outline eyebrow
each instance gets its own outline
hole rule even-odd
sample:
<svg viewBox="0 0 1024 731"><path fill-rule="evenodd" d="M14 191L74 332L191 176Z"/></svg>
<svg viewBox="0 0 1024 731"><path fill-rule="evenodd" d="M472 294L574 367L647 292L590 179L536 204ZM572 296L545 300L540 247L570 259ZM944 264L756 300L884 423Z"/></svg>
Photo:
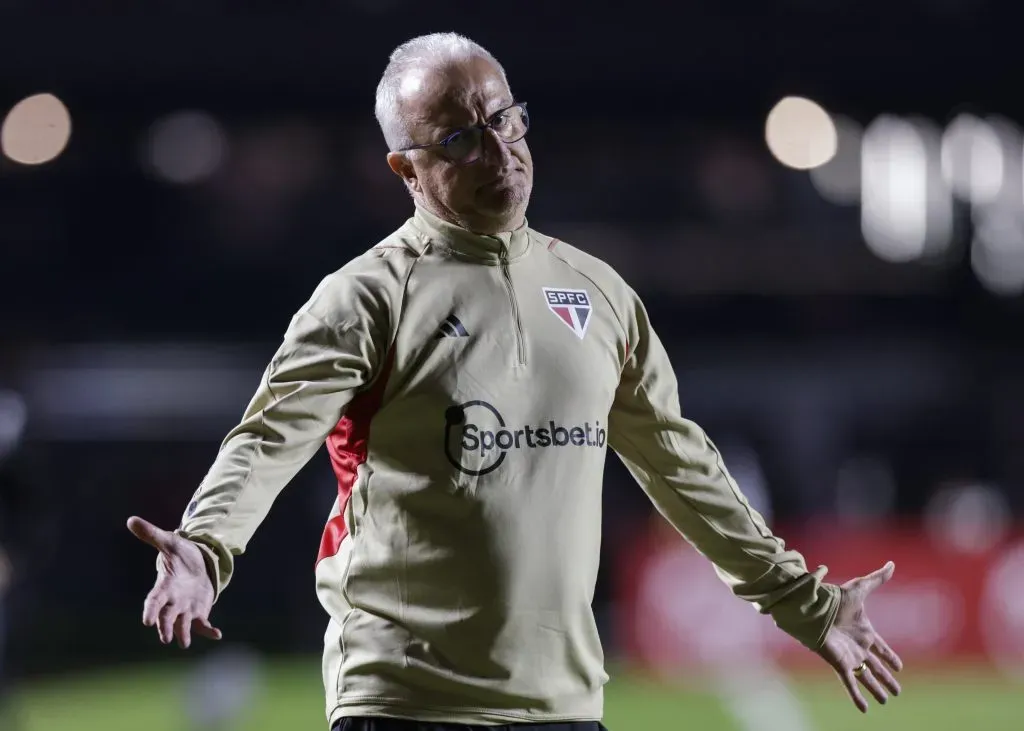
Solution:
<svg viewBox="0 0 1024 731"><path fill-rule="evenodd" d="M436 134L430 134L431 141L424 144L437 144L446 139L453 134L476 126L477 125L470 125L441 124L428 118L421 118L423 123L431 130L436 132ZM503 97L498 106L491 112L487 114L485 121L489 121L495 114L517 104L513 98Z"/></svg>
<svg viewBox="0 0 1024 731"><path fill-rule="evenodd" d="M494 116L498 112L508 108L512 106L516 103L513 99L507 98L503 98L503 100L497 108L487 116L487 120Z"/></svg>
<svg viewBox="0 0 1024 731"><path fill-rule="evenodd" d="M434 125L434 128L438 130L443 136L447 136L455 132L477 126L476 124L465 124L461 125L451 124L445 125ZM497 113L514 105L515 101L509 98L502 98L499 104L490 112L485 116L485 123L491 119Z"/></svg>

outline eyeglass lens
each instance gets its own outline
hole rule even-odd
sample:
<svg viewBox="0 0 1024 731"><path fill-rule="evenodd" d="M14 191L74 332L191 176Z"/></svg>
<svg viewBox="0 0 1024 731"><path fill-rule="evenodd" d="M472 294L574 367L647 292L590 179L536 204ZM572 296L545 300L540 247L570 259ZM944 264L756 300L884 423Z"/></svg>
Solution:
<svg viewBox="0 0 1024 731"><path fill-rule="evenodd" d="M507 143L512 143L524 138L530 124L528 114L522 106L516 106L505 110L490 120L489 126L501 140ZM483 129L478 128L471 128L457 133L449 138L445 146L445 150L449 157L458 162L471 162L476 160L480 155L482 148Z"/></svg>

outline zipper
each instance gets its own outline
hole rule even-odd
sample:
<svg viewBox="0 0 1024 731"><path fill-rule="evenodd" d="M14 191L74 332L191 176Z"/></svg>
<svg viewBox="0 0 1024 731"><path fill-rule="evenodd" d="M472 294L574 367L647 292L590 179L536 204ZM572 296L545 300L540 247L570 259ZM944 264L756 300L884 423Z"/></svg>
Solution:
<svg viewBox="0 0 1024 731"><path fill-rule="evenodd" d="M525 341L519 308L515 293L507 258L507 250L503 247L501 258L501 268L507 291L511 307L516 343L517 357L516 365L522 366L526 364Z"/></svg>

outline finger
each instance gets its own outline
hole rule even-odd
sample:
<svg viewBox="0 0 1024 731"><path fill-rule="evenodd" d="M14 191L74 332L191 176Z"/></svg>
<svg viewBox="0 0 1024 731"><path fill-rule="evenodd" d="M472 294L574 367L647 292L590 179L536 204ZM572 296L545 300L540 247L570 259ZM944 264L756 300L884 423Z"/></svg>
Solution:
<svg viewBox="0 0 1024 731"><path fill-rule="evenodd" d="M888 692L894 696L898 696L901 691L901 686L881 660L873 655L869 655L866 659L870 671L881 683Z"/></svg>
<svg viewBox="0 0 1024 731"><path fill-rule="evenodd" d="M901 671L904 667L901 659L880 636L876 636L872 649L889 667L896 671Z"/></svg>
<svg viewBox="0 0 1024 731"><path fill-rule="evenodd" d="M865 671L858 676L860 681L868 690L880 704L885 704L888 699L887 693L873 673L869 663Z"/></svg>
<svg viewBox="0 0 1024 731"><path fill-rule="evenodd" d="M147 597L144 603L142 621L144 626L150 627L156 624L160 613L168 603L163 593L153 589Z"/></svg>
<svg viewBox="0 0 1024 731"><path fill-rule="evenodd" d="M868 709L868 704L860 691L858 681L851 670L836 671L839 676L851 699L859 710L863 713L867 713Z"/></svg>
<svg viewBox="0 0 1024 731"><path fill-rule="evenodd" d="M198 635L214 640L220 640L222 637L222 632L211 624L209 620L203 617L196 617L193 623L193 631Z"/></svg>
<svg viewBox="0 0 1024 731"><path fill-rule="evenodd" d="M175 621L179 614L179 610L172 605L167 605L159 612L157 627L160 640L163 644L168 644L172 641L174 634L174 627Z"/></svg>
<svg viewBox="0 0 1024 731"><path fill-rule="evenodd" d="M174 622L174 633L178 644L181 649L188 649L191 644L191 636L192 618L189 613L183 612L177 616Z"/></svg>
<svg viewBox="0 0 1024 731"><path fill-rule="evenodd" d="M160 551L167 553L172 551L174 540L173 542L174 535L137 516L132 516L127 523L128 529L139 539Z"/></svg>

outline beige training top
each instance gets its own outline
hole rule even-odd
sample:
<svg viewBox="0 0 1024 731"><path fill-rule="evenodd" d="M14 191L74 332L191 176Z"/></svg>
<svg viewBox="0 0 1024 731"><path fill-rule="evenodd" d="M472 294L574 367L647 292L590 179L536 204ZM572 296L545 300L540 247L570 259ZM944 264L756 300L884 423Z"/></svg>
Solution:
<svg viewBox="0 0 1024 731"><path fill-rule="evenodd" d="M600 720L607 676L591 606L599 560L603 472L607 445L616 451L665 518L714 564L736 594L772 616L780 627L811 648L819 646L838 606L839 588L822 582L825 568L809 573L802 557L773 535L740 492L704 431L681 416L673 369L638 297L608 265L567 244L526 227L496 236L474 235L421 210L388 238L325 279L293 319L242 421L229 435L186 512L179 532L205 550L219 595L232 575L234 564L281 490L325 442L339 481L339 497L325 529L315 573L318 594L329 615L323 667L329 721L356 714L473 724Z"/></svg>

